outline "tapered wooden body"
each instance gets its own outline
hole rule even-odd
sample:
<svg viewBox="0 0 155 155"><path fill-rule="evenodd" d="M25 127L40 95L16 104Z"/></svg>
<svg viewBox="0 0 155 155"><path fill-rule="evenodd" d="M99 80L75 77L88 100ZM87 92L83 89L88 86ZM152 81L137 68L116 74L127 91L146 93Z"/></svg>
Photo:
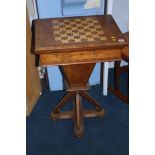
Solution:
<svg viewBox="0 0 155 155"><path fill-rule="evenodd" d="M69 65L61 66L61 70L64 75L68 85L70 89L74 88L73 89L77 88L78 89L83 88L87 86L87 83L92 72L94 68L95 64L96 63L91 63L87 64L81 64Z"/></svg>

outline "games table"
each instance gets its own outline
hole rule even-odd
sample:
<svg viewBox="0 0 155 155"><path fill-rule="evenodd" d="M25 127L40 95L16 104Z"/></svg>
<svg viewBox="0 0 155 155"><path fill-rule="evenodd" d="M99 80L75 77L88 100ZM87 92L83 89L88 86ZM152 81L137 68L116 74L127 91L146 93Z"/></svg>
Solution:
<svg viewBox="0 0 155 155"><path fill-rule="evenodd" d="M83 125L83 117L104 117L105 111L99 103L87 93L88 87L88 81L94 67L97 62L114 61L121 60L121 50L128 45L127 41L126 41L113 18L111 15L97 15L95 16L71 17L62 18L42 19L34 20L34 40L35 54L39 55L40 61L40 66L47 66L58 65L61 71L65 78L67 86L67 92L66 94L55 107L51 115L53 120L61 119L65 119L72 118L74 121L74 132L77 137L82 137L84 128ZM62 112L60 111L71 98L74 98L73 110ZM83 109L81 96L82 97L87 100L94 105L95 109Z"/></svg>

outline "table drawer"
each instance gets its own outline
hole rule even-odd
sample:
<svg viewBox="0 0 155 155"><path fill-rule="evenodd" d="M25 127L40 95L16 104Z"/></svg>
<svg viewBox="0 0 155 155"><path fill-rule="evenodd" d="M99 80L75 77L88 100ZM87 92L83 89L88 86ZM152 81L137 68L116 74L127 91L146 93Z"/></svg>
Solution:
<svg viewBox="0 0 155 155"><path fill-rule="evenodd" d="M77 64L87 63L96 62L94 63L98 62L111 61L120 60L121 58L121 49L114 49L112 50L106 50L88 51L84 51L66 52L61 52L53 53L55 52L50 53L40 54L40 64L44 66L49 65L60 65Z"/></svg>

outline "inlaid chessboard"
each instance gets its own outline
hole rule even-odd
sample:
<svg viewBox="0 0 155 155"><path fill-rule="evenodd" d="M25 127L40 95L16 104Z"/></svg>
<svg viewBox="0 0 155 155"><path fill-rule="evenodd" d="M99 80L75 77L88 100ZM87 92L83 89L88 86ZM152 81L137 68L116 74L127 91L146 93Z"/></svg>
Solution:
<svg viewBox="0 0 155 155"><path fill-rule="evenodd" d="M58 51L56 52L69 51L84 51L100 49L104 49L121 48L126 46L127 42L125 41L123 36L116 23L112 17L111 15L98 15L96 16L73 17L57 18L51 18L35 20L34 22L35 34L35 39L34 37L35 43L35 51L38 53L42 53L42 50L43 51L47 53Z"/></svg>
<svg viewBox="0 0 155 155"><path fill-rule="evenodd" d="M87 17L89 18L78 18L64 19L60 20L56 19L52 21L52 24L54 36L55 41L59 43L75 43L86 42L103 41L107 40L106 36L105 35L102 27L100 23L97 19L93 19L93 21L91 17Z"/></svg>

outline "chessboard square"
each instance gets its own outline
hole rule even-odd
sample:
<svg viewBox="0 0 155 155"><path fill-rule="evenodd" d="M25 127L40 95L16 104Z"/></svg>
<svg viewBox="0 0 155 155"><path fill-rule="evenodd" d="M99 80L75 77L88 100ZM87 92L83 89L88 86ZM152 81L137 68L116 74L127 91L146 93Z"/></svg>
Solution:
<svg viewBox="0 0 155 155"><path fill-rule="evenodd" d="M66 30L66 35L72 35L73 34L72 30Z"/></svg>
<svg viewBox="0 0 155 155"><path fill-rule="evenodd" d="M79 32L79 34L81 37L86 35L85 34L84 32L83 32Z"/></svg>
<svg viewBox="0 0 155 155"><path fill-rule="evenodd" d="M61 36L62 41L63 40L67 40L69 38L66 36Z"/></svg>
<svg viewBox="0 0 155 155"><path fill-rule="evenodd" d="M69 40L73 40L74 38L74 36L67 36L68 41Z"/></svg>
<svg viewBox="0 0 155 155"><path fill-rule="evenodd" d="M87 38L88 41L94 41L94 38L90 37L92 38Z"/></svg>
<svg viewBox="0 0 155 155"><path fill-rule="evenodd" d="M76 28L79 30L84 28L80 25L76 25L78 26Z"/></svg>
<svg viewBox="0 0 155 155"><path fill-rule="evenodd" d="M66 27L64 27L67 32L72 32L72 28L68 26Z"/></svg>
<svg viewBox="0 0 155 155"><path fill-rule="evenodd" d="M78 28L76 26L78 25L75 24L71 24L72 29L73 28Z"/></svg>
<svg viewBox="0 0 155 155"><path fill-rule="evenodd" d="M61 37L66 37L68 35L65 33L61 33L61 35L60 33Z"/></svg>
<svg viewBox="0 0 155 155"><path fill-rule="evenodd" d="M72 31L74 34L78 34L78 30L76 29Z"/></svg>
<svg viewBox="0 0 155 155"><path fill-rule="evenodd" d="M77 26L71 26L70 24L70 28L74 30L77 29Z"/></svg>
<svg viewBox="0 0 155 155"><path fill-rule="evenodd" d="M69 39L68 42L73 43L76 41L73 39Z"/></svg>
<svg viewBox="0 0 155 155"><path fill-rule="evenodd" d="M92 35L87 34L86 37L87 38L92 38Z"/></svg>
<svg viewBox="0 0 155 155"><path fill-rule="evenodd" d="M87 31L86 33L85 31L86 35L91 35L92 34L91 31Z"/></svg>
<svg viewBox="0 0 155 155"><path fill-rule="evenodd" d="M82 38L86 39L86 35L81 35L80 38Z"/></svg>
<svg viewBox="0 0 155 155"><path fill-rule="evenodd" d="M81 42L81 41L80 37L79 39L75 39L75 42Z"/></svg>
<svg viewBox="0 0 155 155"><path fill-rule="evenodd" d="M84 28L82 26L82 29L78 29L79 32L84 32Z"/></svg>
<svg viewBox="0 0 155 155"><path fill-rule="evenodd" d="M78 35L79 34L75 35L74 36L75 39L79 39L81 37Z"/></svg>
<svg viewBox="0 0 155 155"><path fill-rule="evenodd" d="M66 35L69 37L74 35L73 34L73 33L67 31Z"/></svg>
<svg viewBox="0 0 155 155"><path fill-rule="evenodd" d="M70 28L73 30L78 30L76 26L74 26Z"/></svg>
<svg viewBox="0 0 155 155"><path fill-rule="evenodd" d="M71 27L70 24L64 24L64 27Z"/></svg>
<svg viewBox="0 0 155 155"><path fill-rule="evenodd" d="M85 28L84 27L84 31L85 33L89 32L89 29Z"/></svg>
<svg viewBox="0 0 155 155"><path fill-rule="evenodd" d="M62 40L62 43L69 43L68 40Z"/></svg>
<svg viewBox="0 0 155 155"><path fill-rule="evenodd" d="M69 27L65 27L63 28L67 31L71 30L71 28Z"/></svg>

